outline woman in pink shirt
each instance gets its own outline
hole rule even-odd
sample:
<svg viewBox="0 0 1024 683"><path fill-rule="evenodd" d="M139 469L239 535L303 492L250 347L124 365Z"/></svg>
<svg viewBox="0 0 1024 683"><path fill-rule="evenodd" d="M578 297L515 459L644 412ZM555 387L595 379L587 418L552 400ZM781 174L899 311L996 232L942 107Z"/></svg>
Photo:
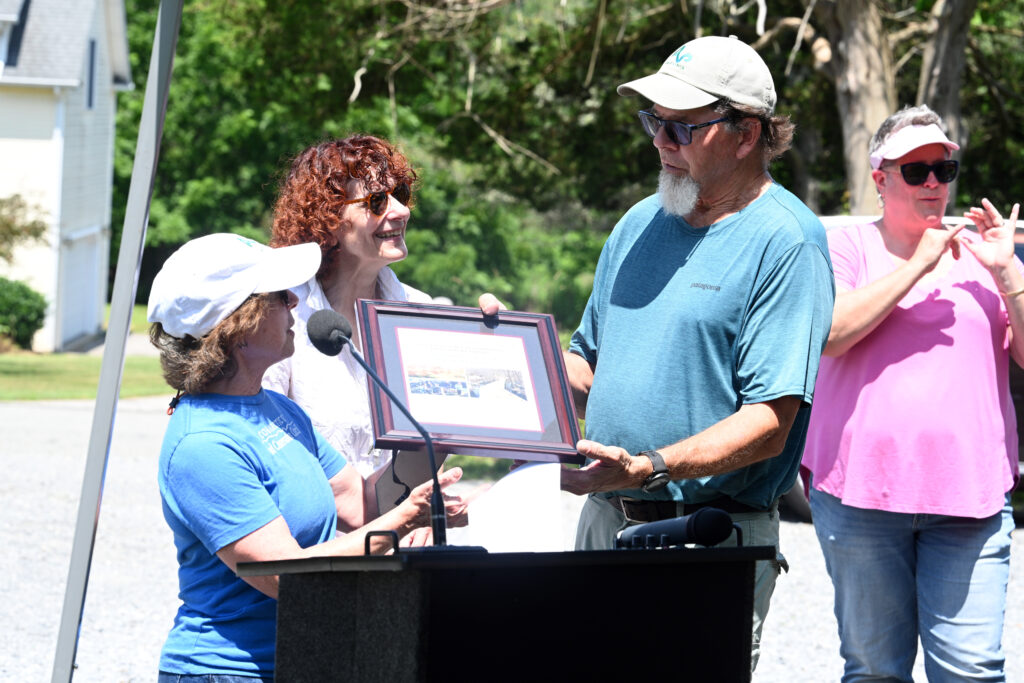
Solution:
<svg viewBox="0 0 1024 683"><path fill-rule="evenodd" d="M942 225L950 186L959 169L950 154L960 148L943 134L941 118L925 106L904 109L887 119L872 138L870 159L883 213L876 222L830 230L829 241L837 288L832 328L820 369L803 464L813 473L810 499L816 530L833 584L846 681L873 680L911 681L919 636L922 643L928 680L1004 680L1001 640L1013 520L1008 498L1019 472L1016 421L1008 385L1008 358L1024 362L1024 267L1013 255L1013 232L1019 206L1014 206L1007 225L989 201L965 214L978 227L978 234Z"/></svg>

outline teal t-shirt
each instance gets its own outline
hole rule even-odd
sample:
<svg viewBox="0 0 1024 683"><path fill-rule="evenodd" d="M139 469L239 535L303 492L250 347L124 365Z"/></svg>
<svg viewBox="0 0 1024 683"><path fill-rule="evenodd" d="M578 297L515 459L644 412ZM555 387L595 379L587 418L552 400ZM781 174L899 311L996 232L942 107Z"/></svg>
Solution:
<svg viewBox="0 0 1024 683"><path fill-rule="evenodd" d="M180 606L162 652L159 669L171 673L272 675L274 668L276 601L247 584L216 556L216 551L282 516L299 545L305 548L334 538L336 524L336 505L328 480L343 469L347 461L315 431L307 415L293 402L274 391L262 390L254 396L199 395L183 397L170 420L160 454L158 478L164 516L173 533L179 565Z"/></svg>
<svg viewBox="0 0 1024 683"><path fill-rule="evenodd" d="M825 231L819 219L791 193L775 184L743 210L708 227L694 228L681 219L665 213L656 194L638 203L621 220L605 244L597 266L592 294L569 348L596 367L586 411L586 438L635 453L672 444L699 432L735 413L742 405L795 395L803 401L782 454L727 474L673 482L655 495L634 491L620 492L635 497L703 502L722 495L765 509L793 483L803 448L819 360L830 330L835 290Z"/></svg>

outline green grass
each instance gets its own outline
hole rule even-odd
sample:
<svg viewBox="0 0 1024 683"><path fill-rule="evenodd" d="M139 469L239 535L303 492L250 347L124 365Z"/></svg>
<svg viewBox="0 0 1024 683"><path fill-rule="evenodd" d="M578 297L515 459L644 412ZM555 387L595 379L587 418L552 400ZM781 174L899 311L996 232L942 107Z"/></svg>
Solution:
<svg viewBox="0 0 1024 683"><path fill-rule="evenodd" d="M94 399L97 391L102 357L76 354L43 354L12 352L0 354L0 400ZM130 356L125 359L120 396L126 398L174 393L163 380L158 358L152 357L138 357ZM146 319L146 306L134 305L130 327L133 333L148 334L149 325ZM105 313L104 330L109 319L110 307L108 303Z"/></svg>
<svg viewBox="0 0 1024 683"><path fill-rule="evenodd" d="M446 459L445 464L446 468L458 466L463 469L463 480L478 480L495 481L508 473L513 461L509 459L499 459L484 457L453 454Z"/></svg>
<svg viewBox="0 0 1024 683"><path fill-rule="evenodd" d="M148 334L150 324L147 320L147 306L140 304L134 304L130 325L130 332L141 334ZM110 304L108 303L105 308L105 313L103 329L107 330L110 314Z"/></svg>
<svg viewBox="0 0 1024 683"><path fill-rule="evenodd" d="M0 355L0 400L81 399L94 399L97 391L102 358L97 356L86 356L75 354L54 354L9 353ZM125 359L120 396L124 398L174 393L163 381L158 358L133 356Z"/></svg>
<svg viewBox="0 0 1024 683"><path fill-rule="evenodd" d="M463 480L477 480L496 481L508 473L514 459L501 459L453 454L446 459L445 467L458 466L464 470ZM581 436L585 433L585 421L581 418L578 423Z"/></svg>

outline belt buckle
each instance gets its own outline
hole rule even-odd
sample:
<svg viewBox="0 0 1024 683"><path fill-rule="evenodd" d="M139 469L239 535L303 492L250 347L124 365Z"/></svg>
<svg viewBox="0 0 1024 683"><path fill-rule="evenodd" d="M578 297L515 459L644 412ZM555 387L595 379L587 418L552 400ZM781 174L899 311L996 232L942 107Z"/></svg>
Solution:
<svg viewBox="0 0 1024 683"><path fill-rule="evenodd" d="M631 524L640 524L648 522L650 520L632 518L629 513L627 508L627 504L638 503L642 503L647 502L637 499L635 499L622 496L617 496L616 498L618 506L627 522Z"/></svg>
<svg viewBox="0 0 1024 683"><path fill-rule="evenodd" d="M612 495L605 498L604 499L609 505L621 513L627 521L631 521L624 505L624 499L622 496Z"/></svg>

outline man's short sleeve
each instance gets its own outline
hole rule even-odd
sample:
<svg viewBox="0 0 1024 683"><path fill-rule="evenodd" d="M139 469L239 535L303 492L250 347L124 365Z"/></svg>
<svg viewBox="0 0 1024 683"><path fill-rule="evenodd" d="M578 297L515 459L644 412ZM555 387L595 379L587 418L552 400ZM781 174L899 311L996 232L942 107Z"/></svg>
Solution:
<svg viewBox="0 0 1024 683"><path fill-rule="evenodd" d="M569 351L581 356L592 366L597 364L597 313L595 303L595 296L593 292L588 301L579 326L572 336L569 346Z"/></svg>
<svg viewBox="0 0 1024 683"><path fill-rule="evenodd" d="M738 339L736 364L740 398L743 404L757 403L791 395L800 396L806 403L811 401L819 362L831 325L834 300L834 282L828 258L815 243L803 242L786 251L759 284L752 295Z"/></svg>
<svg viewBox="0 0 1024 683"><path fill-rule="evenodd" d="M260 465L249 457L227 436L209 431L186 435L177 445L167 461L160 484L165 502L175 515L199 540L211 554L267 524L281 514L260 478Z"/></svg>

